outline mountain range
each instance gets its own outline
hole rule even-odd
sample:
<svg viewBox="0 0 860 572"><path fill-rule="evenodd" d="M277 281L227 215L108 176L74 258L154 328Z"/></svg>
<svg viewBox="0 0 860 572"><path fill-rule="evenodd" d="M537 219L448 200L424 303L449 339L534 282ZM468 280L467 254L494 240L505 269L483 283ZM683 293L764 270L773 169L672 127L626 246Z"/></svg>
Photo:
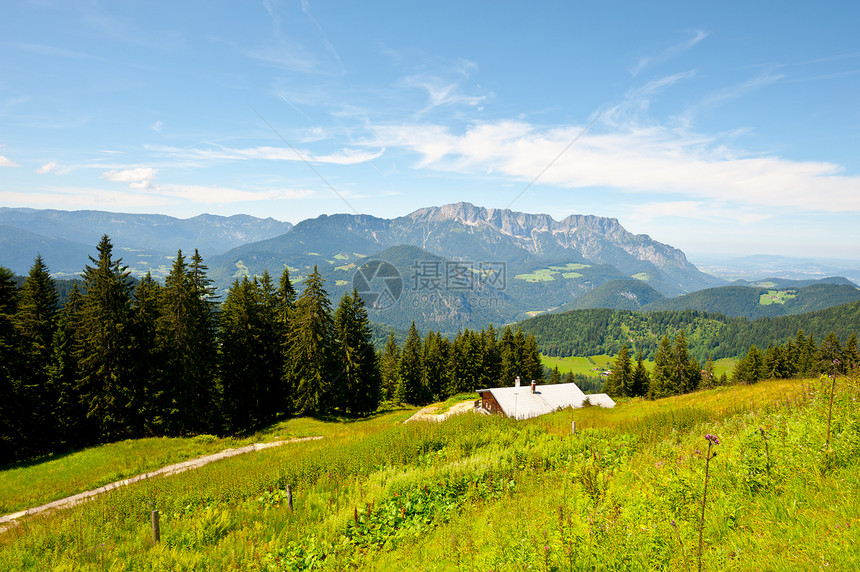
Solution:
<svg viewBox="0 0 860 572"><path fill-rule="evenodd" d="M703 309L717 300L743 299L738 316L762 311L750 301L758 298L766 316L841 300L849 300L859 290L846 279L789 283L783 278L760 283L738 282L731 287L750 289L728 292L729 281L700 271L680 250L652 239L647 235L629 233L616 219L574 214L558 222L548 215L482 208L466 202L426 208L392 219L356 214L324 215L295 224L241 215L226 217L204 215L185 220L158 215L0 208L0 263L23 275L40 253L55 276L79 275L102 234L110 235L118 255L136 276L149 272L163 280L178 249L188 254L199 249L216 285L223 293L235 279L270 272L276 280L285 267L296 285L316 267L326 280L326 287L334 300L355 287L370 302L371 320L401 329L414 320L419 328L455 332L458 328L510 323L542 312L599 307L630 309ZM772 304L760 297L771 289L788 291ZM822 286L812 302L800 294L812 283Z"/></svg>

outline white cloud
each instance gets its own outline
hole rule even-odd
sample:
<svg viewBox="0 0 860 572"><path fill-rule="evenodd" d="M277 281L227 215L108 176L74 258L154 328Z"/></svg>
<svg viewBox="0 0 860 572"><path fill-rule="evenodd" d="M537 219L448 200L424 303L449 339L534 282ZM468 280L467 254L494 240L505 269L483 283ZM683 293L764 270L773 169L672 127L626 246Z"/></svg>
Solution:
<svg viewBox="0 0 860 572"><path fill-rule="evenodd" d="M38 174L45 174L50 172L57 167L57 163L52 161L43 165L34 171Z"/></svg>
<svg viewBox="0 0 860 572"><path fill-rule="evenodd" d="M20 165L16 163L4 156L0 155L0 167L19 167Z"/></svg>
<svg viewBox="0 0 860 572"><path fill-rule="evenodd" d="M165 125L162 121L158 120L151 125L150 128L151 129L156 132L159 133L161 132Z"/></svg>
<svg viewBox="0 0 860 572"><path fill-rule="evenodd" d="M559 158L541 177L539 183L569 188L607 187L630 193L659 194L734 203L769 208L790 208L829 212L860 211L860 177L845 175L841 166L826 162L794 161L775 156L759 156L728 147L712 137L655 126L630 125L610 132L584 135ZM472 124L464 133L454 134L449 127L437 125L401 125L377 127L370 145L386 148L402 148L418 154L417 167L485 176L489 172L523 181L531 181L582 131L582 127L547 128L516 121Z"/></svg>
<svg viewBox="0 0 860 572"><path fill-rule="evenodd" d="M631 70L631 75L635 76L645 69L664 62L690 49L709 36L709 34L701 30L697 30L692 37L668 48L659 54L654 56L646 56L639 59L637 63Z"/></svg>
<svg viewBox="0 0 860 572"><path fill-rule="evenodd" d="M288 147L261 146L249 148L236 148L220 147L209 149L184 149L173 147L147 146L147 149L169 155L178 158L194 160L263 160L286 161L300 161L307 160L307 162L342 165L354 165L371 161L381 156L384 150L368 151L361 149L344 149L338 152L325 155L318 155L306 150L300 149L294 150Z"/></svg>
<svg viewBox="0 0 860 572"><path fill-rule="evenodd" d="M129 188L141 195L152 197L157 196L163 199L181 199L193 202L206 204L289 199L301 198L311 195L313 191L305 189L294 189L272 188L260 190L247 190L222 187L215 185L208 186L200 185L185 185L155 182L155 176L158 170L150 167L139 167L130 169L105 171L101 177L114 182L129 183Z"/></svg>
<svg viewBox="0 0 860 572"><path fill-rule="evenodd" d="M158 169L147 167L139 167L125 170L113 170L102 173L102 178L115 182L125 182L129 183L129 187L135 189L147 189L152 187L153 181Z"/></svg>

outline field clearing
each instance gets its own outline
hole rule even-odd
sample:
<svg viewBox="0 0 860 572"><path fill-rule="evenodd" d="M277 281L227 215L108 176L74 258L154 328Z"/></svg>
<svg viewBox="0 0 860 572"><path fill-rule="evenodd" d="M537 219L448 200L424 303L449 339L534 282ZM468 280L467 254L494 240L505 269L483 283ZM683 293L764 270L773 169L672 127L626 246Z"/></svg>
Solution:
<svg viewBox="0 0 860 572"><path fill-rule="evenodd" d="M154 571L159 570L633 570L696 570L704 463L701 451L710 451L705 433L719 435L718 454L710 463L710 482L703 533L702 569L731 571L820 569L851 570L860 566L860 508L854 500L860 493L858 383L840 377L833 405L833 428L826 448L830 380L767 381L748 386L730 386L656 401L620 400L617 408L566 410L525 422L484 415L460 414L443 423L401 423L415 408L377 415L364 421L296 419L263 432L304 430L330 437L236 457L179 475L150 480L117 490L72 509L26 520L0 536L0 570ZM161 510L161 543L152 545L148 513L154 508ZM292 485L294 510L286 508L285 486Z"/></svg>
<svg viewBox="0 0 860 572"><path fill-rule="evenodd" d="M558 357L541 355L541 361L543 365L551 369L557 366L562 374L570 372L597 377L601 371L610 370L616 357L603 354L589 357ZM734 358L723 358L714 361L714 370L717 377L725 373L729 377L738 360ZM644 360L644 365L649 372L653 370L653 360ZM635 355L631 355L631 360L635 365ZM702 363L702 368L706 364Z"/></svg>

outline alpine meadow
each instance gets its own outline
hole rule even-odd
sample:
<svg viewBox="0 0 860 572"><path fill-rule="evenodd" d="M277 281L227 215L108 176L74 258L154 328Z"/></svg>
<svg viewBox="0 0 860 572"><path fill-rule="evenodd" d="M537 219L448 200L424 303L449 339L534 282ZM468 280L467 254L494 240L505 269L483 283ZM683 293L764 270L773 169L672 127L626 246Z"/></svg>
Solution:
<svg viewBox="0 0 860 572"><path fill-rule="evenodd" d="M860 570L860 113L859 3L732 3L438 2L259 0L249 2L40 0L7 4L0 26L0 571L19 572L464 572L776 572Z"/></svg>

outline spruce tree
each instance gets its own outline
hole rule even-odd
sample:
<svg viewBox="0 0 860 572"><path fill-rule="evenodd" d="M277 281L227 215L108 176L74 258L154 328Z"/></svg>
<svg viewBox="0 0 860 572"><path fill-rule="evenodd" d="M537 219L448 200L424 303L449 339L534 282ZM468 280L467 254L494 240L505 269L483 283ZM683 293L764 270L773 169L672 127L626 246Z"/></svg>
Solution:
<svg viewBox="0 0 860 572"><path fill-rule="evenodd" d="M486 329L481 331L482 351L483 356L479 386L483 388L495 387L499 386L502 363L502 359L494 328L491 323Z"/></svg>
<svg viewBox="0 0 860 572"><path fill-rule="evenodd" d="M261 347L258 356L260 363L259 369L262 380L263 401L260 411L263 422L272 421L286 411L285 405L287 397L283 383L284 355L283 347L289 324L289 312L294 301L294 295L290 298L284 282L292 289L288 276L282 278L282 286L276 289L268 271L264 271L259 280L255 279L260 306L258 332Z"/></svg>
<svg viewBox="0 0 860 572"><path fill-rule="evenodd" d="M180 250L161 290L161 302L157 328L158 346L164 357L162 376L167 407L165 414L169 431L175 434L185 434L209 431L215 426L214 406L216 358L216 322L214 294L211 282L205 275L206 268L196 250L190 266L186 264L184 256Z"/></svg>
<svg viewBox="0 0 860 572"><path fill-rule="evenodd" d="M818 349L816 356L817 366L817 370L821 373L828 375L837 375L845 372L842 364L843 350L839 341L835 334L832 331L822 342Z"/></svg>
<svg viewBox="0 0 860 572"><path fill-rule="evenodd" d="M541 361L540 354L534 334L530 332L526 337L523 344L521 368L525 375L526 379L542 382L544 377L543 372L544 369Z"/></svg>
<svg viewBox="0 0 860 572"><path fill-rule="evenodd" d="M137 432L144 435L162 435L167 431L166 420L164 414L166 407L164 381L162 374L163 355L158 345L157 330L161 293L161 287L149 273L135 286L132 307L134 326L134 345L135 354L130 364L139 383L135 385L135 399L140 425Z"/></svg>
<svg viewBox="0 0 860 572"><path fill-rule="evenodd" d="M37 257L20 291L15 321L21 354L20 406L28 411L26 430L29 451L34 454L52 452L58 438L54 410L58 398L56 389L50 381L49 371L58 307L56 287L41 257Z"/></svg>
<svg viewBox="0 0 860 572"><path fill-rule="evenodd" d="M331 305L324 287L324 282L315 265L313 272L303 281L303 291L296 301L291 319L286 366L286 376L291 392L292 408L299 414L319 413L330 411L332 403L328 400L333 368L336 364L333 336L333 322L331 314Z"/></svg>
<svg viewBox="0 0 860 572"><path fill-rule="evenodd" d="M79 368L79 384L82 398L87 406L87 418L92 431L92 438L105 442L130 437L136 423L134 401L136 381L129 366L133 353L133 340L134 322L131 307L131 284L127 268L121 264L121 259L114 259L112 253L113 245L105 234L97 247L98 258L89 257L92 264L85 267L83 274L84 289L78 321L76 351L75 355Z"/></svg>
<svg viewBox="0 0 860 572"><path fill-rule="evenodd" d="M393 331L389 333L383 352L379 358L382 381L382 400L390 400L396 397L397 388L399 384L399 371L400 349Z"/></svg>
<svg viewBox="0 0 860 572"><path fill-rule="evenodd" d="M516 377L521 376L521 372L519 368L519 358L517 354L515 337L510 326L506 326L498 345L500 357L499 381L501 386L508 386L513 384Z"/></svg>
<svg viewBox="0 0 860 572"><path fill-rule="evenodd" d="M22 456L23 424L23 410L20 406L18 387L18 365L20 361L17 336L14 324L14 318L17 308L17 295L13 273L5 267L0 267L0 464L5 464Z"/></svg>
<svg viewBox="0 0 860 572"><path fill-rule="evenodd" d="M701 382L701 369L699 364L689 356L686 338L683 329L676 336L673 350L672 363L674 394L681 394L688 393L697 390Z"/></svg>
<svg viewBox="0 0 860 572"><path fill-rule="evenodd" d="M616 358L611 373L603 390L612 397L630 397L633 393L633 370L626 343L624 343Z"/></svg>
<svg viewBox="0 0 860 572"><path fill-rule="evenodd" d="M50 384L56 388L58 398L54 414L57 422L58 448L79 448L90 443L87 430L88 424L86 418L87 408L82 397L81 389L78 383L79 373L77 346L78 333L80 329L80 317L83 298L75 283L69 294L65 306L59 311L56 330L52 345L52 355L49 368Z"/></svg>
<svg viewBox="0 0 860 572"><path fill-rule="evenodd" d="M423 388L422 384L423 378L422 347L421 339L413 320L401 353L399 368L399 381L397 395L398 401L415 405L423 403Z"/></svg>
<svg viewBox="0 0 860 572"><path fill-rule="evenodd" d="M558 384L562 383L562 377L559 370L558 366L556 365L551 372L550 378L548 384Z"/></svg>
<svg viewBox="0 0 860 572"><path fill-rule="evenodd" d="M245 276L241 281L235 280L230 288L219 313L219 390L224 427L228 433L236 433L256 427L266 419L262 411L266 398L264 387L265 381L261 354L264 350L264 341L260 337L261 307L257 286Z"/></svg>
<svg viewBox="0 0 860 572"><path fill-rule="evenodd" d="M667 335L664 335L660 342L655 356L653 369L649 391L649 395L653 398L661 398L673 394L672 377L672 349Z"/></svg>
<svg viewBox="0 0 860 572"><path fill-rule="evenodd" d="M635 397L643 397L648 396L650 384L650 375L644 364L643 351L640 349L637 355L637 363L633 372L631 392L631 395Z"/></svg>
<svg viewBox="0 0 860 572"><path fill-rule="evenodd" d="M423 380L422 384L428 401L439 401L445 399L449 396L448 389L449 388L447 371L450 358L450 345L447 339L443 338L441 334L430 331L425 338L422 349L423 369Z"/></svg>
<svg viewBox="0 0 860 572"><path fill-rule="evenodd" d="M843 350L842 360L845 374L850 375L856 375L859 367L860 369L860 351L858 351L858 345L856 335L852 333Z"/></svg>
<svg viewBox="0 0 860 572"><path fill-rule="evenodd" d="M365 415L374 412L379 405L381 392L381 377L372 340L372 331L364 302L355 288L351 295L346 294L342 297L334 316L334 326L338 370L333 379L334 395L340 409L348 414Z"/></svg>

